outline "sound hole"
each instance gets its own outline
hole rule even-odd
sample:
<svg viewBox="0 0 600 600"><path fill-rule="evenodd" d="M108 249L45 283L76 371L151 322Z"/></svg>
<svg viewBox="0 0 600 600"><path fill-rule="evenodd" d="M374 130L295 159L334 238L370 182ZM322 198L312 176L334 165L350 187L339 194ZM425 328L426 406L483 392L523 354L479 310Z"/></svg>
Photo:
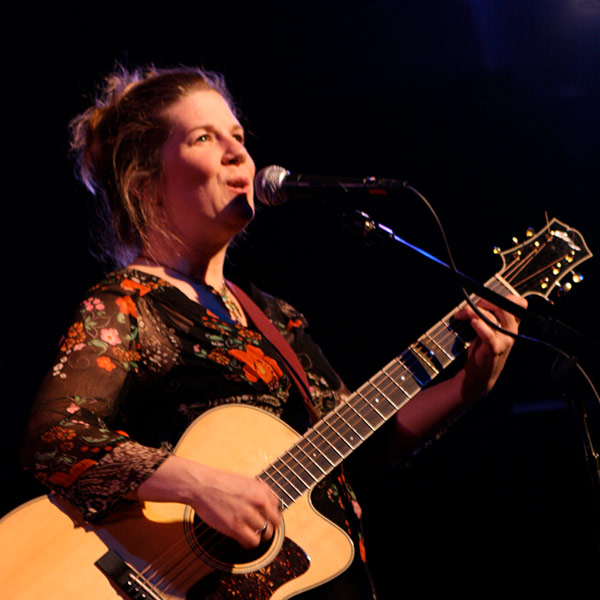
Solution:
<svg viewBox="0 0 600 600"><path fill-rule="evenodd" d="M191 548L204 562L217 569L228 572L241 573L255 571L269 563L277 554L283 542L284 534L284 529L283 525L276 530L274 535L270 540L261 542L256 548L246 549L230 538L209 527L196 516L192 509L187 507L184 517L184 524L186 537Z"/></svg>

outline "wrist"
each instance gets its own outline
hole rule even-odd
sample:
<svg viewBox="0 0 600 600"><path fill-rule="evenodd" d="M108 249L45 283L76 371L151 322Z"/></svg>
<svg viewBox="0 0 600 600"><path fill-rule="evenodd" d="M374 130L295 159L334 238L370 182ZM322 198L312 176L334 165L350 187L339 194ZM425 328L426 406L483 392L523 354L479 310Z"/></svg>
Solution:
<svg viewBox="0 0 600 600"><path fill-rule="evenodd" d="M455 375L454 379L456 380L454 384L457 390L457 394L459 398L459 403L466 407L483 397L487 394L485 387L478 379L470 375L466 368L464 368Z"/></svg>
<svg viewBox="0 0 600 600"><path fill-rule="evenodd" d="M200 464L178 456L172 455L165 460L152 475L137 488L137 495L139 500L176 502L186 504L193 504L195 496L203 478L201 472L204 467Z"/></svg>

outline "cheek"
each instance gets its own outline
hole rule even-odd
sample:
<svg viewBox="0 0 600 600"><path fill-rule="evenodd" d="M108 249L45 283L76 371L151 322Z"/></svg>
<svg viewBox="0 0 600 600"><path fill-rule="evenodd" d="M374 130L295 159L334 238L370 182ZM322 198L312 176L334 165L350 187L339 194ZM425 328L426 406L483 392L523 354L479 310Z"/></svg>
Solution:
<svg viewBox="0 0 600 600"><path fill-rule="evenodd" d="M182 197L193 195L195 196L202 193L202 189L209 186L212 176L211 171L207 165L189 162L189 161L181 160L170 164L165 165L164 182L164 188L166 196L170 197L174 200L182 200Z"/></svg>

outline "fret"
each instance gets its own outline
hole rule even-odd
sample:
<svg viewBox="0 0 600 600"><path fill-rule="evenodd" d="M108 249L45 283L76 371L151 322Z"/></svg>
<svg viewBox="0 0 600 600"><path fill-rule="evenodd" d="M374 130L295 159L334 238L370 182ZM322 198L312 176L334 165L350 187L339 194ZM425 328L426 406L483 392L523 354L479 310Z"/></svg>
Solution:
<svg viewBox="0 0 600 600"><path fill-rule="evenodd" d="M486 283L486 287L488 287L494 291L499 292L501 289L508 293L516 295L519 295L519 292L507 281L498 273L493 277Z"/></svg>
<svg viewBox="0 0 600 600"><path fill-rule="evenodd" d="M413 378L421 388L428 384L438 373L433 368L431 374L426 367L428 366L425 362L420 360L416 352L413 351L413 346L410 346L401 356L403 366L409 371Z"/></svg>
<svg viewBox="0 0 600 600"><path fill-rule="evenodd" d="M257 477L262 481L268 484L267 478L272 483L271 488L282 501L287 506L291 505L298 498L289 493L288 490L283 487L280 482L273 478L269 473L263 472ZM288 498L287 500L283 498L284 494Z"/></svg>
<svg viewBox="0 0 600 600"><path fill-rule="evenodd" d="M345 423L349 430L353 431L353 435L356 435L362 441L364 441L364 437L359 433L357 429L350 424L344 417L341 410L337 411L336 412L337 416ZM340 407L343 407L342 408L346 406L345 404L341 404ZM352 439L352 435L351 438L349 439Z"/></svg>
<svg viewBox="0 0 600 600"><path fill-rule="evenodd" d="M284 485L287 489L291 490L296 493L296 498L303 494L302 493L308 489L305 485L301 485L302 491L298 486L294 484L293 479L295 475L289 468L287 476L284 472L285 468L285 464L281 460L271 466L277 473L281 479L284 483L279 483L280 486ZM288 493L288 495L294 495L293 493L291 494ZM278 464L280 468L277 467Z"/></svg>
<svg viewBox="0 0 600 600"><path fill-rule="evenodd" d="M398 385L404 394L411 398L421 389L424 385L407 367L402 361L401 356L398 356L386 366L384 370L387 375L393 379L402 382ZM398 370L402 371L400 375L397 374Z"/></svg>
<svg viewBox="0 0 600 600"><path fill-rule="evenodd" d="M419 340L408 348L412 350L413 354L421 363L424 368L428 367L431 371L430 376L431 380L440 373L442 369L441 365L436 365L437 360L435 354L420 340Z"/></svg>
<svg viewBox="0 0 600 600"><path fill-rule="evenodd" d="M294 462L296 466L289 465L289 468L295 470L299 470L304 473L307 474L312 481L311 484L305 482L304 477L298 475L298 478L305 484L307 488L313 484L319 481L318 472L315 476L306 465L300 461L294 453L290 452L286 455ZM309 460L309 465L314 465L308 456L304 453ZM298 446L294 448L303 451ZM322 474L323 472L319 467L318 469Z"/></svg>
<svg viewBox="0 0 600 600"><path fill-rule="evenodd" d="M345 440L341 433L337 431L333 424L327 418L322 421L322 431L318 431L317 427L315 430L324 437L330 446L343 457L347 456L350 451L354 450L351 444Z"/></svg>
<svg viewBox="0 0 600 600"><path fill-rule="evenodd" d="M458 329L466 330L466 327L464 323L450 316L449 320L442 320L441 323L445 326L447 331L452 337L448 339L449 350L455 357L462 353L470 345L470 341L463 338L460 333L464 335L467 331L462 331L459 333Z"/></svg>
<svg viewBox="0 0 600 600"><path fill-rule="evenodd" d="M433 337L425 333L425 337L429 340L444 354L447 360L445 367L450 362L454 360L455 356L452 356L454 355L448 353L441 343L440 343Z"/></svg>
<svg viewBox="0 0 600 600"><path fill-rule="evenodd" d="M372 432L376 431L376 428L372 426L369 422L363 419L363 418L354 406L355 401L354 403L351 398L343 405L351 410L358 416L360 420L358 424L362 425L366 425L370 431L365 432L365 437L368 437Z"/></svg>
<svg viewBox="0 0 600 600"><path fill-rule="evenodd" d="M335 430L347 443L353 451L359 444L362 439L357 433L355 429L336 411L328 415L325 419L329 424L331 428Z"/></svg>
<svg viewBox="0 0 600 600"><path fill-rule="evenodd" d="M325 475L329 472L329 465L325 465L325 469L317 462L316 458L321 456L321 454L313 451L310 455L303 446L313 445L308 439L302 438L296 447L309 461L309 467L316 467L317 470L313 474L311 471L311 475L318 481ZM328 459L326 462L329 463Z"/></svg>
<svg viewBox="0 0 600 600"><path fill-rule="evenodd" d="M348 412L347 414L343 414L344 409L348 407L344 403L339 405L328 415L325 418L341 435L349 440L350 445L354 446L353 440L357 439L360 440L363 436L360 431L361 421L363 420L357 420L354 412Z"/></svg>
<svg viewBox="0 0 600 600"><path fill-rule="evenodd" d="M294 465L286 460L286 457L292 456L289 453L276 462L272 466L282 478L290 484L295 489L303 488L305 491L309 486L304 480L301 475L301 471L305 470L294 468Z"/></svg>
<svg viewBox="0 0 600 600"><path fill-rule="evenodd" d="M363 395L359 389L355 393L358 397L364 401L362 405L363 407L365 406L369 409L368 416L369 418L361 412L359 411L361 417L371 426L376 430L385 421L385 417L374 407L370 404L367 398ZM366 384L362 386L364 388Z"/></svg>
<svg viewBox="0 0 600 600"><path fill-rule="evenodd" d="M337 465L337 463L333 462L328 455L323 452L314 442L311 438L316 436L314 435L319 433L315 429L311 429L305 437L304 439L311 445L314 450L312 454L313 458L319 457L320 458L324 458L328 464L328 467L333 467ZM326 473L330 472L330 468L327 468Z"/></svg>
<svg viewBox="0 0 600 600"><path fill-rule="evenodd" d="M374 388L377 393L377 397L374 398L370 403L371 407L373 402L379 404L380 398L381 396L389 404L378 407L382 410L376 411L382 415L384 419L388 419L396 412L398 408L387 394L371 379L368 383Z"/></svg>
<svg viewBox="0 0 600 600"><path fill-rule="evenodd" d="M410 398L411 396L398 381L398 380L388 373L387 368L382 369L381 373L389 379L396 387L399 390L403 393L406 398ZM404 381L406 380L406 376L404 374L397 379Z"/></svg>

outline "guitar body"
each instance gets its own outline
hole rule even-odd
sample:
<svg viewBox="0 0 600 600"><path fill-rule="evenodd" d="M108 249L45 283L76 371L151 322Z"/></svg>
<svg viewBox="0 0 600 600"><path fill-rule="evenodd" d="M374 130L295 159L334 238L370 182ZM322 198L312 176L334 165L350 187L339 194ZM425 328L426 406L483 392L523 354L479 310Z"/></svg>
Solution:
<svg viewBox="0 0 600 600"><path fill-rule="evenodd" d="M210 547L205 545L201 536L196 537L197 524L190 508L178 503L134 503L105 519L100 526L91 526L82 522L75 511L53 495L35 499L11 512L0 521L0 540L4 556L0 566L0 587L3 595L12 600L29 600L42 597L48 600L73 600L85 597L94 600L109 600L127 597L95 563L112 550L149 583L161 599L226 598L259 598L282 600L334 578L350 565L354 553L353 544L345 532L323 517L313 507L306 492L283 513L283 524L268 547L237 562L218 556L214 561ZM259 409L244 405L227 405L209 411L195 421L184 434L174 453L218 468L252 476L256 475L298 439L298 434L277 418Z"/></svg>

